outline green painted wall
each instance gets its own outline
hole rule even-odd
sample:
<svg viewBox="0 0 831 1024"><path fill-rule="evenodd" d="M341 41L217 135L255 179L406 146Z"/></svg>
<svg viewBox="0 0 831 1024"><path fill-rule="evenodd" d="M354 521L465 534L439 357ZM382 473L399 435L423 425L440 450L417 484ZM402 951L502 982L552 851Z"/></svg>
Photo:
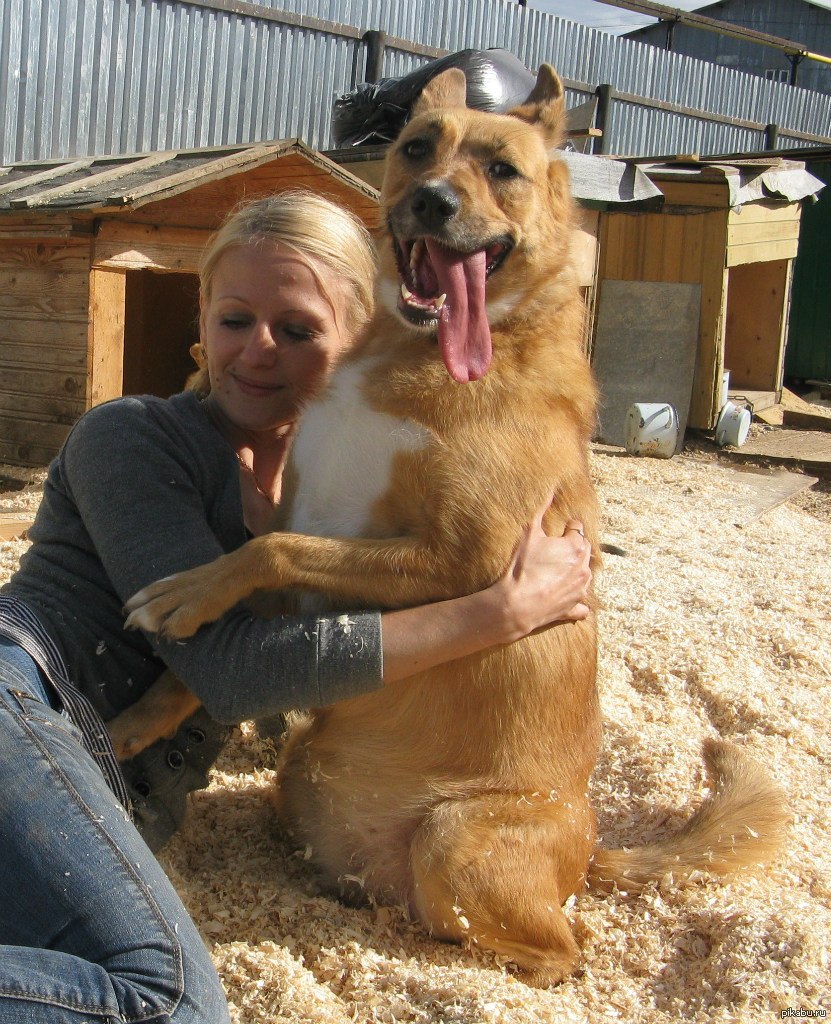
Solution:
<svg viewBox="0 0 831 1024"><path fill-rule="evenodd" d="M823 160L809 161L806 165L808 171L827 183L816 203L804 203L798 250L794 266L789 328L785 365L785 375L790 378L831 381L831 152Z"/></svg>

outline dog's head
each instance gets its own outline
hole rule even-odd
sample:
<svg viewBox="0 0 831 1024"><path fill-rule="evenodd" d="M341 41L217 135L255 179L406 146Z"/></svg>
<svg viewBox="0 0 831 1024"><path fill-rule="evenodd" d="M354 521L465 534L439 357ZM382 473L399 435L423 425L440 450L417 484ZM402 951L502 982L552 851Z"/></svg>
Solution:
<svg viewBox="0 0 831 1024"><path fill-rule="evenodd" d="M525 103L502 116L469 109L465 103L466 82L462 71L453 68L435 77L425 88L413 108L412 117L388 154L381 201L391 245L381 247L380 301L410 326L436 338L447 370L457 382L476 380L488 371L492 354L491 325L496 325L527 304L567 261L572 222L572 204L564 164L549 157L549 151L561 141L564 118L563 84L550 66L542 65L535 86Z"/></svg>

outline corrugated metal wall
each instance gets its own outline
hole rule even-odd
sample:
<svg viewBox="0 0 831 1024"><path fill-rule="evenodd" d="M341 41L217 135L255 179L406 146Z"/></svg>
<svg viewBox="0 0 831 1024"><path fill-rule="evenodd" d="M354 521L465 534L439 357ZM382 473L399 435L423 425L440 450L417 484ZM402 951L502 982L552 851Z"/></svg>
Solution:
<svg viewBox="0 0 831 1024"><path fill-rule="evenodd" d="M415 0L394 5L384 0L276 0L259 3L265 17L250 17L222 9L225 0L128 0L0 0L0 159L4 162L251 142L269 138L298 136L320 150L332 146L329 123L332 100L364 80L366 50L359 37L369 28L448 51L501 46L511 50L531 68L549 60L566 77L594 87L607 82L619 91L710 111L743 121L779 124L781 145L800 144L786 129L823 135L831 133L831 97L763 80L590 29L505 0ZM760 130L693 119L676 113L616 101L607 130L607 151L622 154L689 152L709 153L759 149L764 144ZM427 58L388 48L383 73L391 78L407 73ZM343 24L340 33L267 19L280 10Z"/></svg>

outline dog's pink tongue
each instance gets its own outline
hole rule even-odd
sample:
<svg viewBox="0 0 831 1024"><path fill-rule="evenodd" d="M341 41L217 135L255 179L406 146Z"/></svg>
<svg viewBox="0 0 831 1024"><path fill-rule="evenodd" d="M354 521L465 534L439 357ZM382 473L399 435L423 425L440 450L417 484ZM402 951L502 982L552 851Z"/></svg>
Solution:
<svg viewBox="0 0 831 1024"><path fill-rule="evenodd" d="M438 341L445 366L453 379L461 383L477 380L488 371L492 356L491 334L485 307L486 253L482 251L469 255L464 255L445 248L431 239L426 239L427 250L437 278L440 291L446 294L446 302L440 314L438 330Z"/></svg>

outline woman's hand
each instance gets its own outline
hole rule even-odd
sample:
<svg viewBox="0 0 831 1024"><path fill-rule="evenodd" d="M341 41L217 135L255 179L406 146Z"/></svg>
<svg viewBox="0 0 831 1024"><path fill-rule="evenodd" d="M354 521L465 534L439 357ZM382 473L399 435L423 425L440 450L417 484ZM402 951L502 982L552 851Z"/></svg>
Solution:
<svg viewBox="0 0 831 1024"><path fill-rule="evenodd" d="M592 575L590 566L591 546L584 536L582 522L569 519L561 536L551 537L544 532L542 521L548 507L547 503L525 529L506 573L490 589L504 601L507 620L508 640L518 639L543 626L557 622L573 622L586 618L590 611L587 601Z"/></svg>
<svg viewBox="0 0 831 1024"><path fill-rule="evenodd" d="M383 632L384 681L389 684L455 659L518 640L539 628L557 622L574 622L585 618L590 612L587 602L592 573L590 568L591 546L584 538L582 524L575 520L569 521L560 537L549 537L541 526L548 503L524 530L506 573L491 586L473 594L432 604L385 613L382 618Z"/></svg>

